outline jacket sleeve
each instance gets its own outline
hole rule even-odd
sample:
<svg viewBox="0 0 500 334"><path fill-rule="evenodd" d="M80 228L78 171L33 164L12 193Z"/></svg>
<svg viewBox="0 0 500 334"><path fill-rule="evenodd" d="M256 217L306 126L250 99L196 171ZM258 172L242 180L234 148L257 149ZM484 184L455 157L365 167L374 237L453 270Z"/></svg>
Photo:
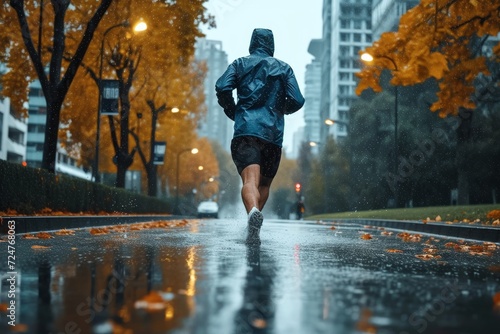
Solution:
<svg viewBox="0 0 500 334"><path fill-rule="evenodd" d="M291 114L297 111L304 105L305 101L304 97L301 93L295 76L293 70L289 67L286 74L285 85L286 93L285 97L284 114Z"/></svg>
<svg viewBox="0 0 500 334"><path fill-rule="evenodd" d="M236 105L233 97L232 92L236 87L236 75L235 66L233 62L227 69L224 73L217 81L215 85L216 95L217 96L219 105L223 108L225 113L227 117L234 121L235 115Z"/></svg>

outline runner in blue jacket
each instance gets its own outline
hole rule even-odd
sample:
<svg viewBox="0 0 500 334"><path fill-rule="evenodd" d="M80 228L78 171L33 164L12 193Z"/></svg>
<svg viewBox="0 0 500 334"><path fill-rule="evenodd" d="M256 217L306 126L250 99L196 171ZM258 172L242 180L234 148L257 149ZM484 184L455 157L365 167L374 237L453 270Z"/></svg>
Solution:
<svg viewBox="0 0 500 334"><path fill-rule="evenodd" d="M268 29L255 29L252 35L249 49L250 55L236 59L217 81L215 87L219 103L228 117L234 121L234 135L231 145L232 158L243 181L241 193L244 205L248 214L248 226L247 243L260 243L260 230L263 220L262 210L268 198L271 183L277 172L280 162L284 128L284 115L294 113L302 107L305 101L301 93L292 68L286 63L273 57L274 53L274 39L272 31ZM232 93L235 88L237 92L237 104L234 100Z"/></svg>

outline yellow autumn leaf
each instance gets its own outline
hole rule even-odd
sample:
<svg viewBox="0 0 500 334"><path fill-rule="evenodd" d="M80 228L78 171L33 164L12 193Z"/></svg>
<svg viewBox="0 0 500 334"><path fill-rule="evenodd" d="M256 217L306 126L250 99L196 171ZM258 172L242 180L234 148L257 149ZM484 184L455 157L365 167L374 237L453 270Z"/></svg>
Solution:
<svg viewBox="0 0 500 334"><path fill-rule="evenodd" d="M448 70L448 66L446 58L444 55L438 52L433 52L427 57L429 57L428 64L429 75L439 80L443 77L444 73Z"/></svg>
<svg viewBox="0 0 500 334"><path fill-rule="evenodd" d="M46 250L51 248L51 246L34 245L33 245L31 248L35 250Z"/></svg>

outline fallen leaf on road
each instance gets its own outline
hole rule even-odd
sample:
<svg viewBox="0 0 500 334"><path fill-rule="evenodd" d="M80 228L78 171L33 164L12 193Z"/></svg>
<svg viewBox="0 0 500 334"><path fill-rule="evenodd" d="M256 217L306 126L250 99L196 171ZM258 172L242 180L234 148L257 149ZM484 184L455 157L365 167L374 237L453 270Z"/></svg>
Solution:
<svg viewBox="0 0 500 334"><path fill-rule="evenodd" d="M438 255L426 254L419 254L414 256L422 260L429 261L427 260L439 259L442 257Z"/></svg>
<svg viewBox="0 0 500 334"><path fill-rule="evenodd" d="M90 234L95 235L99 235L108 234L108 229L106 228L91 228L90 230Z"/></svg>
<svg viewBox="0 0 500 334"><path fill-rule="evenodd" d="M382 230L381 235L386 236L390 236L394 233L393 232L383 231Z"/></svg>
<svg viewBox="0 0 500 334"><path fill-rule="evenodd" d="M398 249L387 249L386 252L391 253L403 253L403 251Z"/></svg>
<svg viewBox="0 0 500 334"><path fill-rule="evenodd" d="M333 226L330 227L331 230L335 230L336 228Z"/></svg>
<svg viewBox="0 0 500 334"><path fill-rule="evenodd" d="M26 234L21 237L24 239L38 239L35 235L31 234Z"/></svg>
<svg viewBox="0 0 500 334"><path fill-rule="evenodd" d="M488 269L493 272L499 272L500 274L500 265L493 265L488 268Z"/></svg>
<svg viewBox="0 0 500 334"><path fill-rule="evenodd" d="M493 296L493 300L494 308L496 311L500 311L500 292L498 292Z"/></svg>
<svg viewBox="0 0 500 334"><path fill-rule="evenodd" d="M420 242L422 236L419 234L411 234L407 232L402 232L397 235L397 236L406 242Z"/></svg>
<svg viewBox="0 0 500 334"><path fill-rule="evenodd" d="M368 233L364 233L360 238L364 240L369 240L374 238Z"/></svg>
<svg viewBox="0 0 500 334"><path fill-rule="evenodd" d="M28 326L24 324L19 324L19 323L12 327L11 326L11 331L14 332L21 332L19 333L27 332L28 330Z"/></svg>
<svg viewBox="0 0 500 334"><path fill-rule="evenodd" d="M59 230L53 233L59 236L70 235L75 235L75 231L73 230L61 229L63 230Z"/></svg>
<svg viewBox="0 0 500 334"><path fill-rule="evenodd" d="M424 248L423 251L425 254L435 254L439 251L438 250L437 248L432 248L428 247L430 248Z"/></svg>
<svg viewBox="0 0 500 334"><path fill-rule="evenodd" d="M35 250L46 250L51 248L51 246L34 245L33 245L31 248Z"/></svg>
<svg viewBox="0 0 500 334"><path fill-rule="evenodd" d="M377 328L373 325L371 323L372 311L366 308L363 308L360 313L359 319L356 326L359 332L373 334L377 333Z"/></svg>
<svg viewBox="0 0 500 334"><path fill-rule="evenodd" d="M36 234L36 237L39 239L47 239L54 238L53 236L48 233L44 232L40 232Z"/></svg>
<svg viewBox="0 0 500 334"><path fill-rule="evenodd" d="M130 230L135 231L141 230L145 228L144 227L143 224L135 224L131 226L130 225Z"/></svg>
<svg viewBox="0 0 500 334"><path fill-rule="evenodd" d="M3 303L1 304L0 305L0 312L7 312L7 308L8 308L7 304Z"/></svg>

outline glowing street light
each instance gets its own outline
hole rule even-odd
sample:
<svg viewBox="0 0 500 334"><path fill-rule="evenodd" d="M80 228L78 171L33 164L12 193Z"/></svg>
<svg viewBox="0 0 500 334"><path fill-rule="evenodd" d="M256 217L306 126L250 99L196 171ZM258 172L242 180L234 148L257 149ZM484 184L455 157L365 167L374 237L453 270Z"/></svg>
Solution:
<svg viewBox="0 0 500 334"><path fill-rule="evenodd" d="M146 30L147 30L148 27L146 22L142 19L144 18L140 18L138 22L133 26L133 31L136 32L142 32Z"/></svg>
<svg viewBox="0 0 500 334"><path fill-rule="evenodd" d="M361 60L367 62L372 62L374 59L372 55L368 53L367 54L366 52L361 55Z"/></svg>

